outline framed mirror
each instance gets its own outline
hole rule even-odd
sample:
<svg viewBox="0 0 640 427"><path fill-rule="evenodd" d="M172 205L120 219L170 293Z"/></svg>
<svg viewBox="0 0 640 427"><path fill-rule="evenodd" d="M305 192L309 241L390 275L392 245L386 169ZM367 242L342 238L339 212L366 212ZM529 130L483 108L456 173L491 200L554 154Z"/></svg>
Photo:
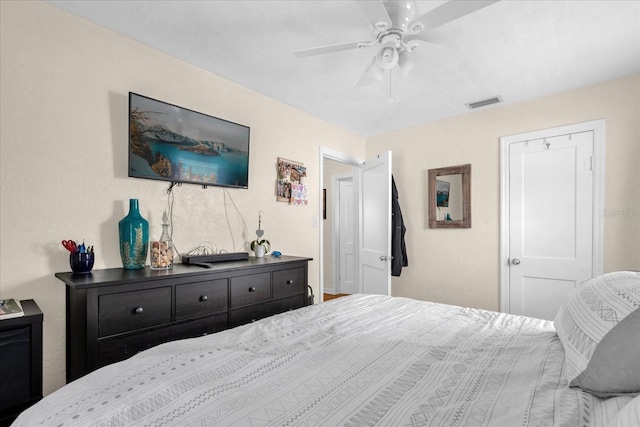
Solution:
<svg viewBox="0 0 640 427"><path fill-rule="evenodd" d="M428 170L428 194L429 228L471 228L471 164L462 165Z"/></svg>

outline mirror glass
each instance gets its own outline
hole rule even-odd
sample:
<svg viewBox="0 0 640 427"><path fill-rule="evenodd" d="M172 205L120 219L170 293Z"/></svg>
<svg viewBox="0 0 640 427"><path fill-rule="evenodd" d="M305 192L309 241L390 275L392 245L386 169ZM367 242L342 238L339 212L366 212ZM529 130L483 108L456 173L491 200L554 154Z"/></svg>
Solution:
<svg viewBox="0 0 640 427"><path fill-rule="evenodd" d="M470 228L471 224L470 201L470 180L471 164L429 170L429 180L428 184L429 194L429 228Z"/></svg>
<svg viewBox="0 0 640 427"><path fill-rule="evenodd" d="M452 175L441 175L436 178L436 221L451 220L463 220L462 208L463 204L462 195L462 174L454 174Z"/></svg>

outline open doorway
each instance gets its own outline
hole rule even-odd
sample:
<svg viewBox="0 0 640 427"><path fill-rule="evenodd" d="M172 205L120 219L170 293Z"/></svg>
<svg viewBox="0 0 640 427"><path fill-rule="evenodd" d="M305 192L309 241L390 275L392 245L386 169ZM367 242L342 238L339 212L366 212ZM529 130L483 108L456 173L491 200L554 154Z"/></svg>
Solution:
<svg viewBox="0 0 640 427"><path fill-rule="evenodd" d="M353 197L355 225L353 229L355 234L354 241L354 255L355 263L353 283L359 288L357 293L391 295L391 215L392 153L388 150L362 162L335 151L320 147L320 166L319 195L323 198L325 182L325 162L329 168L329 161L350 165L352 170L354 186ZM320 237L319 301L323 301L325 285L329 275L325 273L325 267L330 257L325 256L325 220L321 220L319 229ZM321 199L320 208L320 217L323 217L323 204Z"/></svg>
<svg viewBox="0 0 640 427"><path fill-rule="evenodd" d="M329 184L326 188L324 224L324 267L325 271L324 282L324 299L331 296L358 293L356 254L357 236L356 205L352 166L332 161L325 161L325 183Z"/></svg>
<svg viewBox="0 0 640 427"><path fill-rule="evenodd" d="M326 300L323 294L327 293L329 298L335 295L341 294L339 282L340 278L341 258L339 252L339 224L340 208L335 186L337 176L341 178L337 181L346 182L345 177L353 175L353 167L358 165L362 162L345 154L320 146L320 165L319 169L321 172L319 193L321 198L320 204L320 233L319 302ZM347 265L342 265L343 269Z"/></svg>

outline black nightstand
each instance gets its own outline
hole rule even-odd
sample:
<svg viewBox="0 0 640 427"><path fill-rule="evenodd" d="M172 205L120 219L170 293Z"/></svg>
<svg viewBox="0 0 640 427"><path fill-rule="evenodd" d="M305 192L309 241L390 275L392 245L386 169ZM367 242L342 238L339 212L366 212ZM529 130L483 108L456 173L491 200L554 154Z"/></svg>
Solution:
<svg viewBox="0 0 640 427"><path fill-rule="evenodd" d="M25 316L0 320L0 426L9 426L21 412L42 398L42 329L43 315L36 303L32 300L21 300Z"/></svg>

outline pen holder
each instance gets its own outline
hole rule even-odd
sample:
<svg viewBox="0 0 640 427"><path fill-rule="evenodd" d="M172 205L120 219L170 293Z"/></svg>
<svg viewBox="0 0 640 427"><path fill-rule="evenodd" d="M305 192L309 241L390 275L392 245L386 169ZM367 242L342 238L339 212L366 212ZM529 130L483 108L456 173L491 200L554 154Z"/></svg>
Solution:
<svg viewBox="0 0 640 427"><path fill-rule="evenodd" d="M92 270L94 263L94 252L80 252L76 251L70 253L70 264L71 268L74 273L88 273Z"/></svg>

